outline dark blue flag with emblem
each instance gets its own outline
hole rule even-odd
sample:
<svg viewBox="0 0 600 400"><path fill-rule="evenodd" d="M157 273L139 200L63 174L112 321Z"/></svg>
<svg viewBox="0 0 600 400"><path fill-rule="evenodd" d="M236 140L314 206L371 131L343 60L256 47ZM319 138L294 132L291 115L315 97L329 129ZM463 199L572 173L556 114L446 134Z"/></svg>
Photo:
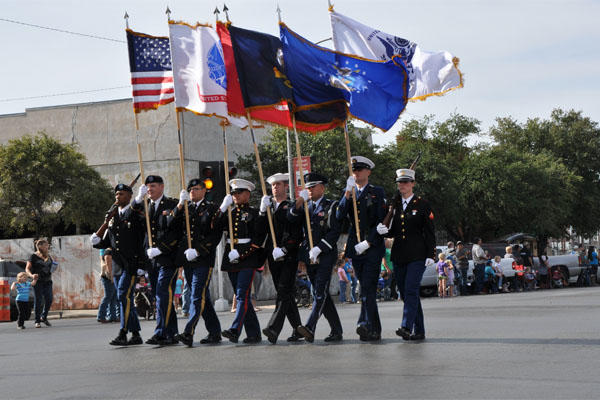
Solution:
<svg viewBox="0 0 600 400"><path fill-rule="evenodd" d="M405 65L400 56L395 56L387 62L364 59L360 57L336 52L314 44L295 33L284 24L280 22L280 33L283 46L284 71L293 88L293 103L300 109L307 109L324 104L349 103L349 111L353 116L385 131L392 127L405 107L408 99L408 76Z"/></svg>
<svg viewBox="0 0 600 400"><path fill-rule="evenodd" d="M251 111L253 118L287 127L292 127L292 120L290 107L292 96L292 86L283 72L283 61L282 44L279 38L263 33L244 29L229 25L228 30L234 57L235 68L239 82L244 106L246 110ZM334 128L343 124L348 116L345 104L326 104L310 109L295 109L296 125L299 130L306 131L313 133Z"/></svg>

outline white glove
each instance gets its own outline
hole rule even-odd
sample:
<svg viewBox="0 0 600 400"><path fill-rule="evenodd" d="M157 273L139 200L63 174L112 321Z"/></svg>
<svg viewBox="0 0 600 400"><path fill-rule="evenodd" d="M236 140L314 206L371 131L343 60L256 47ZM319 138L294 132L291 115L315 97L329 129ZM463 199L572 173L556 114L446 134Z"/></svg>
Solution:
<svg viewBox="0 0 600 400"><path fill-rule="evenodd" d="M354 246L354 248L356 252L357 255L360 255L366 251L370 246L370 245L365 239Z"/></svg>
<svg viewBox="0 0 600 400"><path fill-rule="evenodd" d="M138 190L138 193L136 197L135 198L135 203L139 204L140 203L143 201L144 197L147 193L148 190L146 185L141 185Z"/></svg>
<svg viewBox="0 0 600 400"><path fill-rule="evenodd" d="M152 259L156 257L161 254L162 254L161 250L157 249L159 248L152 247L152 248L147 249L147 254L150 259Z"/></svg>
<svg viewBox="0 0 600 400"><path fill-rule="evenodd" d="M434 264L434 260L430 258L426 258L425 263L426 266L433 264Z"/></svg>
<svg viewBox="0 0 600 400"><path fill-rule="evenodd" d="M352 192L352 190L355 186L356 188L356 184L354 176L349 176L347 179L346 186L345 190L348 192Z"/></svg>
<svg viewBox="0 0 600 400"><path fill-rule="evenodd" d="M94 233L90 236L90 241L92 245L97 245L101 240L101 238Z"/></svg>
<svg viewBox="0 0 600 400"><path fill-rule="evenodd" d="M382 223L379 223L376 228L377 231L380 235L384 235L388 233L389 232L389 228Z"/></svg>
<svg viewBox="0 0 600 400"><path fill-rule="evenodd" d="M191 262L192 261L199 256L196 250L192 248L188 248L188 249L184 251L185 256L187 260Z"/></svg>
<svg viewBox="0 0 600 400"><path fill-rule="evenodd" d="M233 262L239 258L239 254L237 250L234 249L229 252L228 257L230 262Z"/></svg>
<svg viewBox="0 0 600 400"><path fill-rule="evenodd" d="M309 257L312 262L316 262L318 257L322 251L319 247L313 247L309 252Z"/></svg>
<svg viewBox="0 0 600 400"><path fill-rule="evenodd" d="M225 196L222 203L220 207L220 211L223 213L225 213L226 212L228 207L233 204L233 199L231 195L232 194L229 194Z"/></svg>
<svg viewBox="0 0 600 400"><path fill-rule="evenodd" d="M275 247L272 253L274 261L284 257L285 255L284 251L279 247Z"/></svg>
<svg viewBox="0 0 600 400"><path fill-rule="evenodd" d="M267 195L264 195L261 199L260 209L260 213L264 213L268 210L267 209L271 204L271 197Z"/></svg>
<svg viewBox="0 0 600 400"><path fill-rule="evenodd" d="M299 192L299 196L302 198L307 202L309 199L309 193L307 189L304 189Z"/></svg>
<svg viewBox="0 0 600 400"><path fill-rule="evenodd" d="M178 206L183 206L185 201L189 201L188 202L191 200L188 192L186 191L188 190L181 190L179 198Z"/></svg>

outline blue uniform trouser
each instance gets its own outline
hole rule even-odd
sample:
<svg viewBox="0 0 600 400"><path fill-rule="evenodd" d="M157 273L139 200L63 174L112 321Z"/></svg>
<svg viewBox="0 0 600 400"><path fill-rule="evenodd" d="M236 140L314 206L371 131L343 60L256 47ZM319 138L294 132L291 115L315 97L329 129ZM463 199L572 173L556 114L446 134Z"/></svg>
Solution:
<svg viewBox="0 0 600 400"><path fill-rule="evenodd" d="M358 325L365 325L370 333L377 334L381 334L381 324L378 312L377 301L377 287L381 269L381 262L385 249L382 245L381 248L372 248L368 249L366 254L359 256L355 256L352 260L352 265L354 269L361 286L361 311L358 320Z"/></svg>
<svg viewBox="0 0 600 400"><path fill-rule="evenodd" d="M148 275L148 279L150 284L150 295L152 298L156 298L157 292L158 278L158 274L159 270L158 266L152 265L151 265L147 271Z"/></svg>
<svg viewBox="0 0 600 400"><path fill-rule="evenodd" d="M315 331L318 319L322 314L327 319L331 328L331 333L336 334L342 334L343 332L339 316L329 292L329 288L332 274L332 268L337 255L337 251L332 251L319 257L319 264L307 264L307 274L312 285L313 299L313 306L306 325L313 333Z"/></svg>
<svg viewBox="0 0 600 400"><path fill-rule="evenodd" d="M52 303L53 297L53 286L52 281L38 281L34 287L34 299L35 321L37 323L47 319L47 316Z"/></svg>
<svg viewBox="0 0 600 400"><path fill-rule="evenodd" d="M136 332L140 332L140 325L134 302L134 294L136 275L130 273L124 270L120 275L114 277L114 284L117 289L117 295L120 306L120 326L122 331Z"/></svg>
<svg viewBox="0 0 600 400"><path fill-rule="evenodd" d="M183 332L193 335L200 317L204 318L205 326L210 335L220 335L221 327L210 297L210 291L209 287L213 268L209 267L185 267L184 272L186 282L191 288L191 296L190 313L188 321Z"/></svg>
<svg viewBox="0 0 600 400"><path fill-rule="evenodd" d="M177 320L176 314L173 303L175 289L177 277L177 268L165 266L160 266L158 270L158 274L156 290L156 305L157 311L156 326L154 334L163 338L171 338L178 333Z"/></svg>
<svg viewBox="0 0 600 400"><path fill-rule="evenodd" d="M181 299L182 297L182 310L184 314L189 313L191 302L191 275L184 272L184 285L182 294ZM190 276L190 279L185 278L186 276Z"/></svg>
<svg viewBox="0 0 600 400"><path fill-rule="evenodd" d="M104 289L104 296L101 302L98 310L97 319L100 320L105 320L116 321L119 317L118 307L118 303L115 284L112 280L102 277L101 276L101 281L103 285Z"/></svg>
<svg viewBox="0 0 600 400"><path fill-rule="evenodd" d="M420 285L423 274L425 270L425 260L419 260L403 264L394 263L394 271L401 298L404 303L402 326L413 333L418 334L425 333L423 312L420 299Z"/></svg>
<svg viewBox="0 0 600 400"><path fill-rule="evenodd" d="M260 336L260 326L253 306L251 302L251 287L255 272L255 269L244 269L239 271L227 272L236 295L237 304L236 313L230 329L234 330L240 335L243 326L248 337L255 337Z"/></svg>

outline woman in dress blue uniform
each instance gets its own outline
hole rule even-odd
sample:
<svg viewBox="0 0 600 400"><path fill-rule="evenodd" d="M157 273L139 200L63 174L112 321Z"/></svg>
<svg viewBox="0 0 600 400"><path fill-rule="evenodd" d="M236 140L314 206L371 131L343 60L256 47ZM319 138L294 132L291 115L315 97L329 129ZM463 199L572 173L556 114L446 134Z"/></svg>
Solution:
<svg viewBox="0 0 600 400"><path fill-rule="evenodd" d="M389 228L383 224L379 224L377 229L380 234L395 238L391 253L391 259L394 265L394 271L397 283L404 305L402 325L395 333L405 340L425 340L425 331L423 313L419 295L421 281L426 265L432 263L435 255L435 244L434 215L428 202L420 197L414 195L413 190L415 183L415 171L410 169L400 169L396 171L397 177L398 193L392 205L393 213Z"/></svg>

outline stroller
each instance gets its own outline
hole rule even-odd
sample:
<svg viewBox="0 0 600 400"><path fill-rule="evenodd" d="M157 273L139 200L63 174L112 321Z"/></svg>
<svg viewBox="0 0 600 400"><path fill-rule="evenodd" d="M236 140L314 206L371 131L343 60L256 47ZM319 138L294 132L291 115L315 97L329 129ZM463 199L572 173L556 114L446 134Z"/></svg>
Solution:
<svg viewBox="0 0 600 400"><path fill-rule="evenodd" d="M312 301L311 290L312 290L311 285L306 276L298 274L296 278L296 285L295 290L296 294L295 297L298 307L308 307L312 305Z"/></svg>
<svg viewBox="0 0 600 400"><path fill-rule="evenodd" d="M138 315L143 317L147 320L156 319L155 307L154 300L150 294L150 290L148 286L136 286L134 293L134 303L137 310Z"/></svg>

